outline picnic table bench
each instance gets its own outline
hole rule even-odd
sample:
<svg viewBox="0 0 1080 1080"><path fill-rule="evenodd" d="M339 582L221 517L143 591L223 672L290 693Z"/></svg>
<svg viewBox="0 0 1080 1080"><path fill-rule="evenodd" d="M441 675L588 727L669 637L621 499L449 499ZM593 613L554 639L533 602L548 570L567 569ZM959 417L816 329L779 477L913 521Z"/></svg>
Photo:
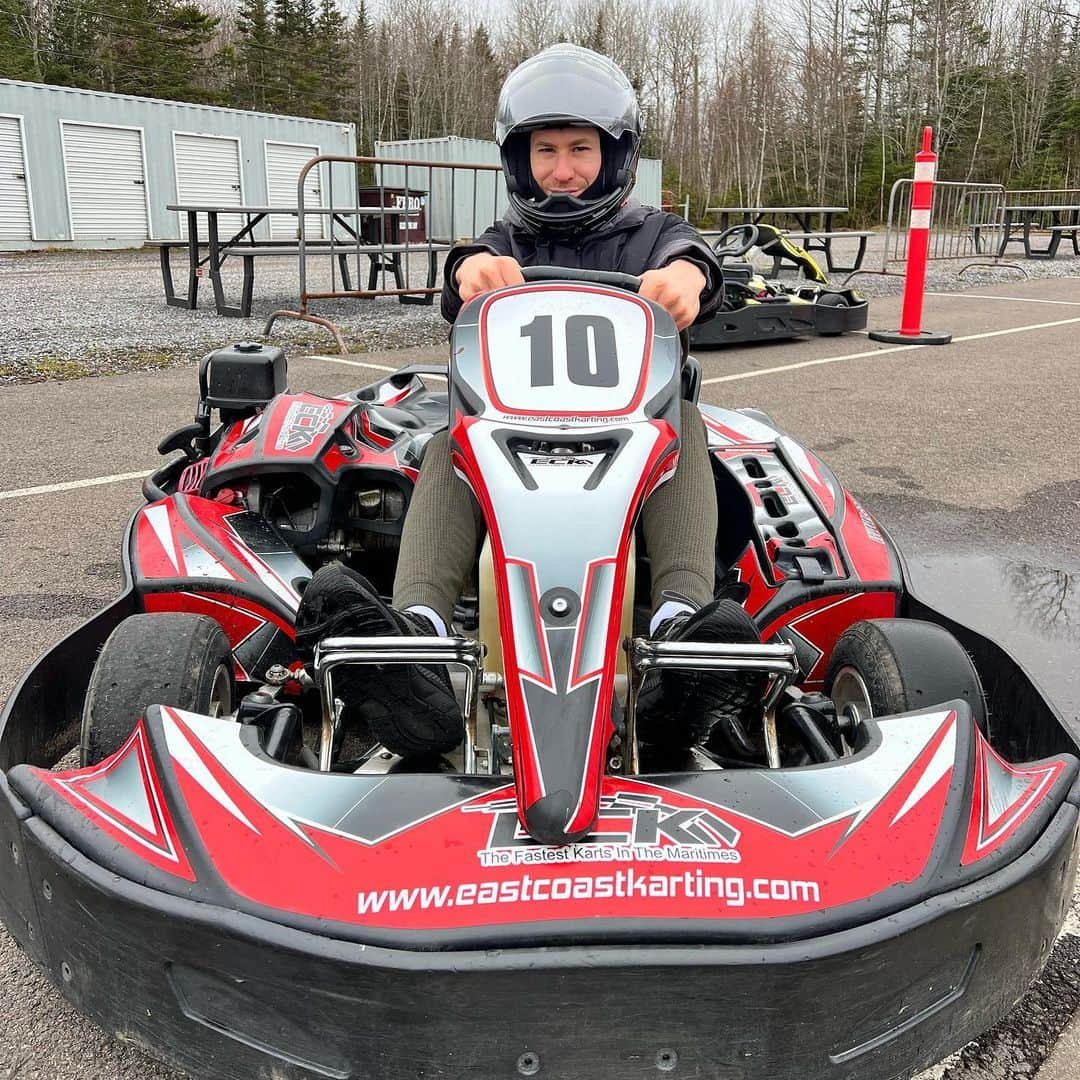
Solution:
<svg viewBox="0 0 1080 1080"><path fill-rule="evenodd" d="M158 249L166 303L189 310L196 308L199 279L207 272L211 280L218 315L249 318L251 313L256 258L300 256L300 240L255 240L253 230L266 217L277 213L299 217L299 207L267 206L219 206L199 204L168 204L167 209L186 214L188 238L148 242ZM435 288L438 252L449 250L451 244L426 241L395 243L401 220L415 213L411 210L373 206L336 208L304 207L304 216L323 215L330 217L331 229L340 228L347 236L333 239L305 239L304 248L309 254L323 254L336 262L346 291L352 291L349 257L369 259L367 291L374 293L379 273L392 272L401 303L432 304L433 292L408 295L401 259L402 254L427 254L427 289ZM227 304L220 270L228 257L241 258L243 269L240 304L235 306ZM177 292L172 272L171 253L178 248L188 253L187 291L183 296ZM223 241L220 236L221 215L242 215L246 220L243 227ZM372 219L378 220L378 243L366 240L363 224ZM200 214L207 216L207 239L199 239L198 218Z"/></svg>
<svg viewBox="0 0 1080 1080"><path fill-rule="evenodd" d="M708 207L705 213L719 215L721 232L738 223L759 224L769 217L789 240L800 241L807 252L820 251L825 257L826 267L829 272L850 273L860 269L872 231L847 230L835 229L834 217L848 212L848 208L840 206L795 206L785 207L753 206L749 207ZM851 265L842 265L834 254L833 241L846 238L856 240L858 245ZM778 274L783 256L774 256L772 274ZM795 228L786 227L793 221ZM716 235L709 231L702 235Z"/></svg>
<svg viewBox="0 0 1080 1080"><path fill-rule="evenodd" d="M1070 238L1074 254L1080 255L1080 204L1016 204L1003 206L1001 222L978 222L971 226L976 249L982 251L982 233L1000 231L1001 237L997 251L999 257L1003 256L1009 243L1022 243L1026 258L1055 258L1063 238ZM1032 243L1033 233L1047 235L1045 247L1035 247ZM1017 228L1020 235L1012 235Z"/></svg>

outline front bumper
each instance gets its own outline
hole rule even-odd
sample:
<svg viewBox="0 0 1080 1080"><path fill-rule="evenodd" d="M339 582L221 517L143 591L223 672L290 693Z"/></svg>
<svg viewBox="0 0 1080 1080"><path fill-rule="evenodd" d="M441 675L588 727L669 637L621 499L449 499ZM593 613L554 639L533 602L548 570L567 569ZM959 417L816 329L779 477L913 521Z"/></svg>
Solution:
<svg viewBox="0 0 1080 1080"><path fill-rule="evenodd" d="M683 947L580 946L429 952L365 946L309 934L242 913L184 899L133 884L89 861L25 807L0 777L0 917L75 1007L110 1032L131 1040L200 1077L508 1078L523 1075L622 1080L660 1075L773 1080L906 1077L954 1050L1003 1016L1044 964L1072 892L1077 848L1077 789L1027 854L980 881L855 929L798 942L771 945Z"/></svg>

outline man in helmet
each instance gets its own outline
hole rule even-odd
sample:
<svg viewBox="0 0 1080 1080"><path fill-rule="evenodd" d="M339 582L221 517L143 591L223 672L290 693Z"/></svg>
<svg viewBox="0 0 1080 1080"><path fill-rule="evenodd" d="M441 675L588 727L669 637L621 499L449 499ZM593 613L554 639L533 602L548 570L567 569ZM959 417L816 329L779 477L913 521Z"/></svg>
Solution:
<svg viewBox="0 0 1080 1080"><path fill-rule="evenodd" d="M636 95L625 75L612 61L589 50L566 44L549 47L513 70L501 91L495 128L510 200L510 212L470 244L454 247L447 260L441 312L452 323L465 302L486 291L523 282L523 265L547 265L623 272L641 277L640 295L666 308L680 330L717 308L723 287L719 262L697 232L682 219L629 200L640 149L641 125ZM404 527L391 607L362 577L339 565L320 569L306 589L297 619L297 642L303 648L330 634L447 634L460 589L475 563L484 525L474 496L452 468L446 431L430 441ZM642 509L642 528L652 570L652 635L668 640L757 641L756 627L740 606L729 599L714 600L716 497L703 422L695 406L683 401L680 461L672 479L652 493ZM390 667L357 688L358 707L378 741L399 754L448 751L463 738L463 723L444 668ZM713 724L753 697L754 689L724 673L672 672L647 684L639 713L639 732L645 740L678 748L704 740Z"/></svg>

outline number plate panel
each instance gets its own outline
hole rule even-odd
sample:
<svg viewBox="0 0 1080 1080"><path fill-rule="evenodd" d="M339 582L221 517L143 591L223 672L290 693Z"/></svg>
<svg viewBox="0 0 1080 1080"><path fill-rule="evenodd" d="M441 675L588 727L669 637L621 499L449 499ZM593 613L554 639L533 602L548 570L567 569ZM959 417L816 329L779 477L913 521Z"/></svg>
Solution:
<svg viewBox="0 0 1080 1080"><path fill-rule="evenodd" d="M482 308L479 321L484 384L490 404L503 414L533 417L624 416L639 409L649 374L654 320L649 306L632 294L616 290L577 285L537 285L494 295Z"/></svg>

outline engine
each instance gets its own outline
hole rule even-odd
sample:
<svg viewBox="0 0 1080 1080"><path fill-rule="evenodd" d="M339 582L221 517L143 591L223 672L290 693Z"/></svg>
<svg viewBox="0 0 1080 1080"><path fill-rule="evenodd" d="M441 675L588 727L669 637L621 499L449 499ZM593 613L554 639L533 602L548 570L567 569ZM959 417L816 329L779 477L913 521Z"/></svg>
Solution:
<svg viewBox="0 0 1080 1080"><path fill-rule="evenodd" d="M235 420L221 428L211 455L181 488L218 501L241 505L266 519L289 546L314 567L332 559L348 560L362 556L367 566L372 556L395 554L423 452L437 426L406 410L352 396L324 398L308 394L280 394L263 410Z"/></svg>

